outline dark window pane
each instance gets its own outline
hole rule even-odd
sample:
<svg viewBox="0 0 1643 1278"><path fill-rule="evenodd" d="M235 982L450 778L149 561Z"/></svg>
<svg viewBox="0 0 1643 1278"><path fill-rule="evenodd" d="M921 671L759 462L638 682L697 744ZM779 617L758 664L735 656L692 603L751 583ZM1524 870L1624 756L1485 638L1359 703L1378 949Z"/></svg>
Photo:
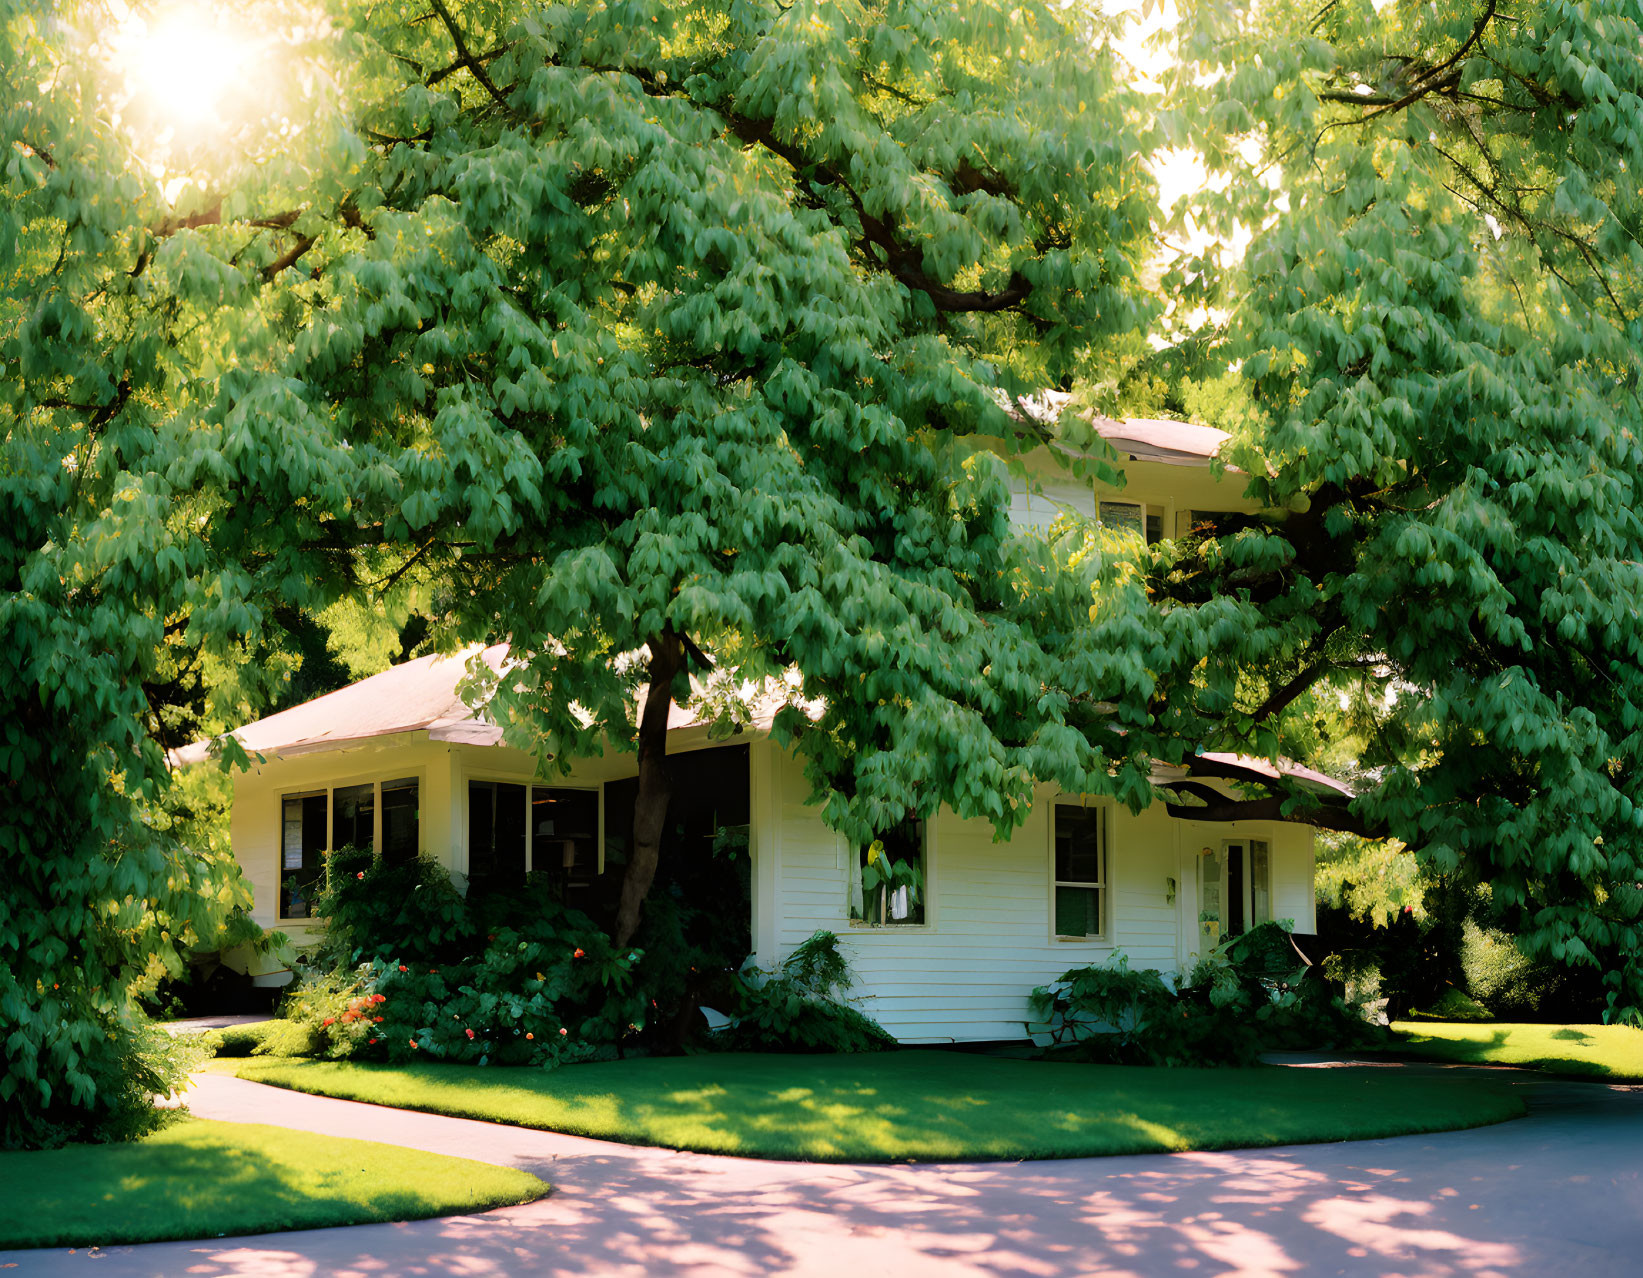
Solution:
<svg viewBox="0 0 1643 1278"><path fill-rule="evenodd" d="M1242 934L1245 930L1243 886L1244 876L1244 853L1242 844L1233 844L1228 846L1226 857L1227 910L1226 935L1233 936Z"/></svg>
<svg viewBox="0 0 1643 1278"><path fill-rule="evenodd" d="M291 797L282 801L280 893L280 912L282 918L305 918L313 916L313 901L323 883L325 867L324 859L327 798L323 794Z"/></svg>
<svg viewBox="0 0 1643 1278"><path fill-rule="evenodd" d="M1055 890L1055 931L1058 936L1095 936L1101 934L1099 902L1100 893L1096 888L1066 887L1058 886Z"/></svg>
<svg viewBox="0 0 1643 1278"><path fill-rule="evenodd" d="M1145 539L1149 545L1158 543L1163 537L1163 515L1149 513L1146 517L1145 524L1146 530Z"/></svg>
<svg viewBox="0 0 1643 1278"><path fill-rule="evenodd" d="M537 786L532 788L530 810L533 872L549 874L559 882L563 899L574 904L593 886L598 874L598 791Z"/></svg>
<svg viewBox="0 0 1643 1278"><path fill-rule="evenodd" d="M349 847L374 849L374 786L370 784L336 788L332 795L332 838L330 846L334 849Z"/></svg>
<svg viewBox="0 0 1643 1278"><path fill-rule="evenodd" d="M522 882L525 871L526 786L519 784L471 781L469 785L469 879L485 886Z"/></svg>
<svg viewBox="0 0 1643 1278"><path fill-rule="evenodd" d="M1143 532L1143 509L1140 504L1121 502L1110 502L1104 501L1099 503L1099 522L1108 528L1124 532L1132 532L1140 536Z"/></svg>
<svg viewBox="0 0 1643 1278"><path fill-rule="evenodd" d="M1055 809L1055 878L1059 881L1098 883L1104 880L1102 860L1104 809L1075 807L1058 805Z"/></svg>
<svg viewBox="0 0 1643 1278"><path fill-rule="evenodd" d="M383 861L387 864L399 864L415 859L420 852L419 821L419 785L415 778L383 782L381 800L382 805Z"/></svg>

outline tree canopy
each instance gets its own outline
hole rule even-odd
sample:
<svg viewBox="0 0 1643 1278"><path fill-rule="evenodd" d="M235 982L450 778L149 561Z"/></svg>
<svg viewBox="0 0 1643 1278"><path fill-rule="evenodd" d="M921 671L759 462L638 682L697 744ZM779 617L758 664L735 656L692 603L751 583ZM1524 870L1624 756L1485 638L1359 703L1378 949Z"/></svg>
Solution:
<svg viewBox="0 0 1643 1278"><path fill-rule="evenodd" d="M632 934L667 803L665 712L693 670L780 677L823 712L778 716L837 828L858 839L942 804L1009 829L1041 782L1148 803L1155 757L1213 776L1200 748L1314 757L1340 726L1320 708L1343 696L1368 788L1349 804L1286 788L1232 798L1187 782L1175 798L1196 816L1277 816L1401 839L1443 868L1480 880L1531 947L1610 967L1621 1012L1638 1002L1637 596L1637 155L1643 136L1636 6L1371 5L1185 5L1166 93L1135 85L1094 5L612 0L554 6L270 0L212 20L250 51L212 118L166 119L162 93L134 88L108 13L0 8L7 158L0 212L0 396L7 744L7 885L0 897L7 1096L28 1094L15 1140L96 1110L95 1089L60 1085L119 1060L120 971L171 944L132 924L145 905L179 912L229 887L144 814L166 789L163 749L266 703L324 608L364 599L427 616L432 645L508 639L518 660L494 702L515 737L562 761L611 741L639 754L636 853L617 933ZM1049 386L1109 410L1147 393L1226 428L1261 515L1152 549L1069 520L1054 543L1012 533L1002 461L1055 438L1087 474L1119 474L1076 410L1047 425L1016 402ZM1168 145L1196 148L1222 180L1162 215L1146 158ZM1157 255L1188 221L1255 233L1246 255Z"/></svg>

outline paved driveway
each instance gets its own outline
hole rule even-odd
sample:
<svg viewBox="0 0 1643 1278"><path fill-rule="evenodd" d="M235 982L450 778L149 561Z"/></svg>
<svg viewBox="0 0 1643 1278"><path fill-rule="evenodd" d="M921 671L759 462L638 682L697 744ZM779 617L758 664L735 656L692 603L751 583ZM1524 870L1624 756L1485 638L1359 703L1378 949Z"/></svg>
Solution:
<svg viewBox="0 0 1643 1278"><path fill-rule="evenodd" d="M206 1074L188 1100L199 1116L328 1131L528 1168L559 1188L543 1202L467 1217L106 1250L0 1252L7 1275L319 1276L588 1274L1002 1276L1296 1274L1499 1275L1643 1275L1643 1090L1514 1076L1532 1107L1528 1118L1470 1132L1262 1150L1021 1163L873 1167L763 1162L644 1149L295 1094L227 1077Z"/></svg>

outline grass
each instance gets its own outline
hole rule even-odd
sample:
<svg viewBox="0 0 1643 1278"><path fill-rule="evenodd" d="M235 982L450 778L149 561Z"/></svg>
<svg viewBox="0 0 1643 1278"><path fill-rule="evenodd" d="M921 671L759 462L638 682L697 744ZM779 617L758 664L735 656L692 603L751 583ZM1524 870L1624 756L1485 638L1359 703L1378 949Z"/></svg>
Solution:
<svg viewBox="0 0 1643 1278"><path fill-rule="evenodd" d="M1422 1022L1394 1022L1400 1053L1453 1062L1522 1066L1561 1074L1603 1077L1618 1080L1643 1080L1643 1031L1625 1026L1494 1023L1440 1023Z"/></svg>
<svg viewBox="0 0 1643 1278"><path fill-rule="evenodd" d="M142 1140L125 1144L71 1145L48 1151L0 1152L0 1248L109 1245L177 1239L196 1239L455 1214L531 1201L550 1191L539 1178L518 1170L388 1145L266 1126L180 1118Z"/></svg>
<svg viewBox="0 0 1643 1278"><path fill-rule="evenodd" d="M756 1157L869 1162L1050 1158L1349 1140L1483 1125L1522 1115L1523 1106L1507 1088L1473 1080L1408 1078L1372 1068L1203 1070L1100 1066L986 1057L952 1052L905 1051L852 1057L724 1054L579 1065L555 1070L425 1064L402 1066L260 1058L218 1063L245 1078L318 1094L641 1144Z"/></svg>

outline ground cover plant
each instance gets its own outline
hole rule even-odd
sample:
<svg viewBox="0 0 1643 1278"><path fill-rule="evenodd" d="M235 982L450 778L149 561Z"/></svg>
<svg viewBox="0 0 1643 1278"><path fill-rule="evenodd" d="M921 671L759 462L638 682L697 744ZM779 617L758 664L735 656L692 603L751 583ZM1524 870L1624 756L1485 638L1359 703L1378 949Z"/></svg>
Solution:
<svg viewBox="0 0 1643 1278"><path fill-rule="evenodd" d="M313 1093L635 1143L757 1157L866 1162L1051 1158L1347 1140L1481 1125L1519 1116L1523 1106L1506 1087L1446 1078L1413 1078L1377 1069L1165 1070L1007 1059L960 1052L898 1051L866 1056L720 1054L578 1065L555 1071L434 1065L388 1066L261 1058L221 1062L242 1077Z"/></svg>
<svg viewBox="0 0 1643 1278"><path fill-rule="evenodd" d="M449 1215L532 1201L550 1191L538 1177L519 1170L389 1145L256 1124L214 1122L184 1117L137 1141L102 1145L73 1144L53 1150L0 1152L0 1248L85 1246L215 1237Z"/></svg>
<svg viewBox="0 0 1643 1278"><path fill-rule="evenodd" d="M1643 1081L1643 1031L1630 1026L1589 1024L1453 1023L1421 1022L1393 1022L1398 1053L1461 1063L1522 1066L1552 1073Z"/></svg>
<svg viewBox="0 0 1643 1278"><path fill-rule="evenodd" d="M1055 983L1034 989L1030 1000L1037 1022L1029 1026L1057 1057L1117 1064L1154 1065L1251 1065L1265 1050L1369 1046L1380 1040L1381 1031L1367 1022L1360 1009L1349 1004L1301 957L1284 927L1268 922L1217 946L1173 986L1154 970L1132 970L1121 953L1104 965L1067 970Z"/></svg>

